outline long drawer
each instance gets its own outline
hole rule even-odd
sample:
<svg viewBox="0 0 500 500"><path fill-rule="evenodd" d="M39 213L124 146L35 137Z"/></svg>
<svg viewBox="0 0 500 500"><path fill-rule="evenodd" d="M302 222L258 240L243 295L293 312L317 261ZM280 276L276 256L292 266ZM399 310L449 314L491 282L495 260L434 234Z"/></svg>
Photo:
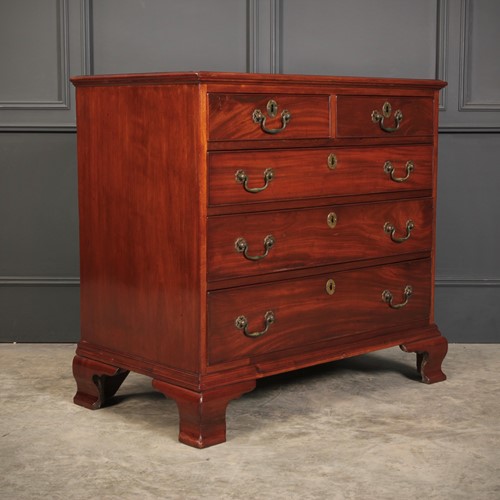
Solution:
<svg viewBox="0 0 500 500"><path fill-rule="evenodd" d="M302 198L417 190L432 189L432 146L393 146L389 147L343 148L231 152L209 154L209 205L215 205L261 202Z"/></svg>
<svg viewBox="0 0 500 500"><path fill-rule="evenodd" d="M339 205L307 209L274 211L248 214L216 216L208 218L208 279L215 280L261 274L298 268L325 265L345 261L350 261L430 250L432 241L432 199L427 199L410 200L364 204Z"/></svg>
<svg viewBox="0 0 500 500"><path fill-rule="evenodd" d="M428 321L430 308L431 264L429 259L394 264L321 275L305 278L210 292L208 296L208 363L213 364L309 344L341 336L354 335L376 329L422 325Z"/></svg>

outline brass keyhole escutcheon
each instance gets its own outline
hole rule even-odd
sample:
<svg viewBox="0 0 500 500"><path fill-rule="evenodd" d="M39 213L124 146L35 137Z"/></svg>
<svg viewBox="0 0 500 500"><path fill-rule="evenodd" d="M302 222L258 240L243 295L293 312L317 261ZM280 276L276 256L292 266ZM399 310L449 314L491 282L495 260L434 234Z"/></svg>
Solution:
<svg viewBox="0 0 500 500"><path fill-rule="evenodd" d="M278 112L278 107L277 102L271 99L272 100L269 100L266 106L267 112L269 117L273 118L276 117L276 116Z"/></svg>
<svg viewBox="0 0 500 500"><path fill-rule="evenodd" d="M329 279L326 283L325 287L326 291L329 295L333 295L335 293L335 289L336 285L334 280L333 279Z"/></svg>
<svg viewBox="0 0 500 500"><path fill-rule="evenodd" d="M391 114L392 110L392 107L390 103L389 102L385 102L382 107L382 112L384 117L389 118Z"/></svg>
<svg viewBox="0 0 500 500"><path fill-rule="evenodd" d="M327 164L329 169L333 170L336 168L337 164L337 159L336 155L332 153L332 154L329 155L327 159Z"/></svg>
<svg viewBox="0 0 500 500"><path fill-rule="evenodd" d="M327 217L327 223L330 228L334 228L336 226L337 222L337 216L334 212L330 212Z"/></svg>

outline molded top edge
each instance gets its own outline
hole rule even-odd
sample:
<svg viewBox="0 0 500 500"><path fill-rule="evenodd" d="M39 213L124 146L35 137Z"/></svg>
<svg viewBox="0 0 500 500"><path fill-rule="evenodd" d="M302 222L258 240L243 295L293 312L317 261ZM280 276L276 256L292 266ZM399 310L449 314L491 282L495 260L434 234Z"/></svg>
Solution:
<svg viewBox="0 0 500 500"><path fill-rule="evenodd" d="M142 84L157 85L179 83L189 84L208 83L247 84L251 83L268 84L279 83L284 84L315 85L330 85L376 87L402 87L439 89L444 87L448 84L442 80L426 79L391 78L311 75L257 73L249 73L193 71L194 72L185 72L118 74L83 76L76 76L71 78L71 82L77 87L82 86L131 85Z"/></svg>

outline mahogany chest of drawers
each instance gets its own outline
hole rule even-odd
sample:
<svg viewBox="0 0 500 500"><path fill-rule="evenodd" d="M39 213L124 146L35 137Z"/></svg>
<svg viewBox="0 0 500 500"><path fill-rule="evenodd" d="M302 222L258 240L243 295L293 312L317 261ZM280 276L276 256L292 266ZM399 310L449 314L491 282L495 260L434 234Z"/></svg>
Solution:
<svg viewBox="0 0 500 500"><path fill-rule="evenodd" d="M151 376L155 388L176 401L180 419L180 441L198 448L225 441L225 413L228 402L253 389L260 377L395 346L417 354L417 368L426 384L446 379L440 368L448 345L434 323L433 309L438 93L444 82L431 80L373 79L199 72L78 77L72 80L77 88L77 111L81 269L81 338L72 367L77 384L75 403L96 410L114 395L130 370Z"/></svg>

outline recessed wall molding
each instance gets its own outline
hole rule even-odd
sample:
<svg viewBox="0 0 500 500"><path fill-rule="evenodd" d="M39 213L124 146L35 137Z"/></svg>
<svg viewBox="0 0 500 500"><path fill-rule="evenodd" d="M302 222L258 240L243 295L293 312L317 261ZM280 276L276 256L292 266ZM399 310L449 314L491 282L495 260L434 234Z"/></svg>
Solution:
<svg viewBox="0 0 500 500"><path fill-rule="evenodd" d="M439 287L500 287L500 278L474 278L452 277L436 277L435 284Z"/></svg>
<svg viewBox="0 0 500 500"><path fill-rule="evenodd" d="M45 286L80 286L80 281L79 277L42 276L0 276L0 287L11 286L32 286L36 287Z"/></svg>
<svg viewBox="0 0 500 500"><path fill-rule="evenodd" d="M283 13L283 7L282 0L271 0L270 5L270 24L271 28L270 39L270 49L271 53L270 60L270 73L282 73L282 41L281 32Z"/></svg>
<svg viewBox="0 0 500 500"><path fill-rule="evenodd" d="M247 0L247 60L246 71L250 73L280 73L282 68L281 63L281 50L282 0Z"/></svg>
<svg viewBox="0 0 500 500"><path fill-rule="evenodd" d="M258 0L247 0L247 60L246 71L250 73L257 73L259 68L258 62L259 44L259 5Z"/></svg>
<svg viewBox="0 0 500 500"><path fill-rule="evenodd" d="M54 276L44 277L22 276L0 276L0 286L33 286L37 287L44 286L80 286L80 281L79 277L62 277ZM475 278L453 277L436 277L435 284L439 287L500 287L500 278Z"/></svg>
<svg viewBox="0 0 500 500"><path fill-rule="evenodd" d="M468 134L472 133L487 134L496 134L500 133L500 127L493 127L485 126L487 127L477 126L458 126L452 125L448 126L444 125L439 127L439 133L456 134Z"/></svg>
<svg viewBox="0 0 500 500"><path fill-rule="evenodd" d="M69 31L68 0L56 0L57 25L58 54L57 52L58 64L57 84L58 86L58 98L54 100L30 100L8 101L0 101L0 109L7 110L67 110L70 106L69 100L70 96L69 67Z"/></svg>
<svg viewBox="0 0 500 500"><path fill-rule="evenodd" d="M89 75L93 74L93 32L92 20L93 4L93 0L81 0L80 6L81 14L80 40L81 46L81 66L84 74Z"/></svg>
<svg viewBox="0 0 500 500"><path fill-rule="evenodd" d="M57 22L51 24L56 26L57 36L56 43L53 47L53 53L46 54L46 57L57 58L57 71L50 71L51 85L55 86L52 91L53 99L49 96L49 100L36 99L36 88L33 93L34 98L27 98L20 100L8 99L5 95L3 102L0 102L0 132L75 132L73 101L75 95L69 79L72 75L83 74L91 74L93 69L92 18L92 0L53 0L54 14L57 18ZM44 31L46 23L42 23L36 28ZM46 16L51 16L52 12L48 12Z"/></svg>
<svg viewBox="0 0 500 500"><path fill-rule="evenodd" d="M459 73L459 111L489 111L498 112L500 109L500 88L499 91L498 101L487 102L475 101L471 98L472 92L472 83L471 79L472 73L472 54L473 24L472 22L474 13L473 0L461 0L460 27L460 50Z"/></svg>
<svg viewBox="0 0 500 500"><path fill-rule="evenodd" d="M437 30L436 65L436 79L447 80L448 55L449 51L448 42L449 44L448 29L449 24L448 7L448 0L438 0L437 5ZM440 92L440 99L439 110L446 111L447 107L447 101L448 91L446 86Z"/></svg>

